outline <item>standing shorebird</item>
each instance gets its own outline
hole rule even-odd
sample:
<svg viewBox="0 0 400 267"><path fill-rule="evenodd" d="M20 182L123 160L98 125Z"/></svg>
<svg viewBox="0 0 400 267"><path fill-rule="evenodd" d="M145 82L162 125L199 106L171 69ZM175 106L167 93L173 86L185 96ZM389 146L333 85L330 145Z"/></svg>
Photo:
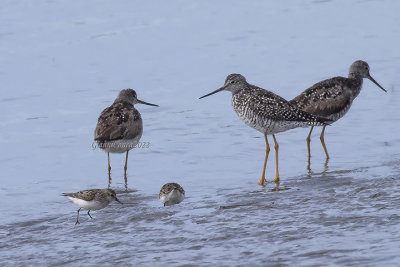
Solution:
<svg viewBox="0 0 400 267"><path fill-rule="evenodd" d="M94 134L94 138L100 148L107 152L108 160L108 171L109 177L111 177L110 173L111 169L110 162L109 153L122 153L126 152L126 156L124 170L124 176L126 177L128 154L129 150L135 147L138 143L142 135L143 129L143 124L141 116L138 110L135 109L134 105L138 103L153 106L159 106L157 105L145 102L138 99L135 91L131 89L125 89L120 91L118 96L112 105L103 110L98 119L98 122Z"/></svg>
<svg viewBox="0 0 400 267"><path fill-rule="evenodd" d="M92 218L90 214L90 210L97 210L102 209L109 205L114 200L122 204L116 196L115 190L109 189L92 189L90 190L86 190L75 193L63 193L63 196L67 197L74 203L80 207L77 212L77 219L75 224L79 224L79 213L82 208L87 209L89 217Z"/></svg>
<svg viewBox="0 0 400 267"><path fill-rule="evenodd" d="M319 82L315 84L289 102L300 109L313 115L328 119L332 122L335 122L344 116L350 108L353 101L358 95L362 87L363 78L367 78L377 85L381 89L386 92L387 91L372 78L369 72L369 65L364 61L358 60L351 65L349 71L348 78L340 77L336 77ZM329 156L324 140L324 134L326 125L324 125L320 136L320 140L325 152L327 160ZM311 158L310 147L310 137L314 127L313 125L306 139L307 141L308 157Z"/></svg>
<svg viewBox="0 0 400 267"><path fill-rule="evenodd" d="M179 184L175 183L168 183L164 185L163 185L160 191L159 196L159 200L165 205L163 206L168 206L176 204L182 202L185 196L185 192L184 190Z"/></svg>
<svg viewBox="0 0 400 267"><path fill-rule="evenodd" d="M266 147L266 152L261 180L258 184L263 185L265 180L265 171L270 149L267 137L271 133L275 144L276 168L276 174L274 182L279 182L278 153L279 147L274 134L298 127L325 125L328 120L317 117L302 111L298 109L283 98L269 91L247 83L245 77L239 74L231 74L226 77L225 84L221 88L199 98L200 99L224 90L232 92L232 106L239 117L249 126L263 133L265 137Z"/></svg>

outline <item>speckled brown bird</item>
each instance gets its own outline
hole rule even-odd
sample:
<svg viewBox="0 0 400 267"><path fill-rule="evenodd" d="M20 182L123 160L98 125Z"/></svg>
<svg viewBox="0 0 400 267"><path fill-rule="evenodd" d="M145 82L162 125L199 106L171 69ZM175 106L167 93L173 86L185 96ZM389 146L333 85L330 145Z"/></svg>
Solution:
<svg viewBox="0 0 400 267"><path fill-rule="evenodd" d="M362 87L363 78L369 79L385 92L387 91L371 77L369 65L365 61L359 60L353 63L350 67L348 77L336 77L319 82L315 84L290 101L290 103L302 110L316 116L322 117L334 122L343 117L349 110L353 101L359 94ZM320 137L321 143L324 149L327 159L329 159L329 155L324 140L324 134L326 125L324 125ZM311 158L310 147L310 137L314 126L312 126L307 138L308 157Z"/></svg>
<svg viewBox="0 0 400 267"><path fill-rule="evenodd" d="M122 204L117 197L115 191L111 189L91 189L89 190L85 190L74 193L63 193L63 196L67 197L74 203L80 207L77 212L77 219L75 224L79 224L79 213L82 208L87 209L89 217L92 218L90 214L90 210L97 210L102 209L109 205L112 201L116 201Z"/></svg>
<svg viewBox="0 0 400 267"><path fill-rule="evenodd" d="M326 125L327 119L317 117L301 110L296 107L283 98L269 91L248 83L243 75L237 74L229 74L226 79L223 87L201 97L203 98L224 90L232 92L232 104L233 108L239 117L249 126L259 131L264 134L266 145L266 152L261 180L258 184L263 185L265 180L265 173L270 147L268 142L267 135L271 134L274 140L275 145L276 167L276 174L274 182L279 182L278 153L279 147L274 134L298 127L302 127L318 125Z"/></svg>
<svg viewBox="0 0 400 267"><path fill-rule="evenodd" d="M126 152L126 156L124 170L124 174L126 177L128 154L129 150L135 147L138 143L142 135L143 129L143 124L141 116L138 110L133 106L138 103L153 106L159 106L154 104L149 103L139 100L135 91L131 89L125 89L120 91L113 104L102 111L98 119L98 122L94 134L94 139L100 148L107 152L108 158L108 170L109 176L111 170L109 153L122 153Z"/></svg>
<svg viewBox="0 0 400 267"><path fill-rule="evenodd" d="M160 191L159 196L159 200L165 205L163 206L168 206L176 204L182 202L185 197L185 192L183 188L178 184L176 183L168 183L164 185L163 185Z"/></svg>

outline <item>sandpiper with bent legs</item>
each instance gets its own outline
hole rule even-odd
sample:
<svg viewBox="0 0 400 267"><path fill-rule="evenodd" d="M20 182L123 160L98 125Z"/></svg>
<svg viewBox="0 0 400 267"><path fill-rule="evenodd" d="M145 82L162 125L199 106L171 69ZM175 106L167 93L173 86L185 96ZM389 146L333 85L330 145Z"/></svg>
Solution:
<svg viewBox="0 0 400 267"><path fill-rule="evenodd" d="M80 207L77 212L77 219L75 224L79 224L79 213L82 208L87 209L89 217L92 218L90 214L90 210L97 210L102 209L109 205L114 200L122 204L116 196L115 190L109 189L89 189L91 190L86 190L74 193L63 193L63 196L67 197L74 203Z"/></svg>

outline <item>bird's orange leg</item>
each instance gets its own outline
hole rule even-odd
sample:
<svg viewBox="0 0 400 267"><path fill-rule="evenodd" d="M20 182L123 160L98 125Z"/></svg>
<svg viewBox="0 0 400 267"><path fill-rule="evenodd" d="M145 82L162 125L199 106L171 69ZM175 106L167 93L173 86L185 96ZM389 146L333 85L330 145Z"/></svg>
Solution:
<svg viewBox="0 0 400 267"><path fill-rule="evenodd" d="M327 159L329 159L329 155L324 141L324 134L326 126L327 125L324 125L320 136L321 143L324 149L326 156Z"/></svg>
<svg viewBox="0 0 400 267"><path fill-rule="evenodd" d="M275 146L274 145L275 150L276 160L276 176L274 180L272 181L276 183L279 182L280 177L279 177L278 156L279 146L277 142L274 134L272 135L274 140Z"/></svg>
<svg viewBox="0 0 400 267"><path fill-rule="evenodd" d="M265 174L266 168L268 157L270 151L270 147L268 141L266 133L264 136L265 136L266 148L266 152L264 164L261 180L259 182L260 185L264 185L265 178Z"/></svg>
<svg viewBox="0 0 400 267"><path fill-rule="evenodd" d="M307 143L308 154L308 158L309 158L311 157L310 148L311 134L313 130L314 126L312 126L308 135L306 139Z"/></svg>

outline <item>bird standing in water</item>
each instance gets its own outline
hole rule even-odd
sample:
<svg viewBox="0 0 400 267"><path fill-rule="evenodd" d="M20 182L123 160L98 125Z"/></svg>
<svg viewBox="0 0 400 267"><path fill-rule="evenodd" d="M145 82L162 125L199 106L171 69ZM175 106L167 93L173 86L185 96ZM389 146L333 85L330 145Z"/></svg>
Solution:
<svg viewBox="0 0 400 267"><path fill-rule="evenodd" d="M122 153L126 152L126 156L124 170L124 176L126 177L128 154L129 150L133 148L138 144L143 132L143 124L141 116L138 110L133 106L138 103L153 106L159 106L157 105L145 102L138 99L135 91L131 89L125 89L120 91L113 104L102 111L98 119L98 122L94 134L94 138L100 148L106 151L108 156L108 169L109 179L111 176L110 174L111 170L109 153Z"/></svg>
<svg viewBox="0 0 400 267"><path fill-rule="evenodd" d="M362 87L363 78L369 79L385 92L387 91L378 83L374 80L370 74L370 68L366 61L357 60L351 65L349 71L348 78L342 77L336 77L319 82L315 84L289 102L304 111L319 117L325 118L333 122L337 121L345 115L350 108L353 101L358 95ZM324 134L326 125L324 125L320 136L320 140L325 152L327 160L329 156L324 139ZM314 126L312 126L306 140L307 140L308 158L310 159L311 155L310 150L310 137Z"/></svg>
<svg viewBox="0 0 400 267"><path fill-rule="evenodd" d="M88 210L88 215L91 219L90 210L97 210L102 209L109 205L112 201L116 201L121 204L122 204L116 196L115 190L109 189L89 189L91 190L86 190L74 193L63 193L63 197L64 196L68 197L73 203L81 207L77 211L77 217L75 225L79 223L79 211L83 208Z"/></svg>
<svg viewBox="0 0 400 267"><path fill-rule="evenodd" d="M275 145L276 167L276 175L273 181L277 183L280 178L278 164L278 153L279 147L274 134L298 127L315 126L319 125L321 126L326 125L327 120L312 115L298 109L283 98L269 91L248 83L243 75L237 74L229 74L226 79L223 87L201 97L200 99L224 90L232 92L232 104L233 108L239 117L249 126L259 131L264 134L266 145L266 152L262 174L259 184L263 186L265 179L265 171L270 150L267 135L272 135Z"/></svg>

